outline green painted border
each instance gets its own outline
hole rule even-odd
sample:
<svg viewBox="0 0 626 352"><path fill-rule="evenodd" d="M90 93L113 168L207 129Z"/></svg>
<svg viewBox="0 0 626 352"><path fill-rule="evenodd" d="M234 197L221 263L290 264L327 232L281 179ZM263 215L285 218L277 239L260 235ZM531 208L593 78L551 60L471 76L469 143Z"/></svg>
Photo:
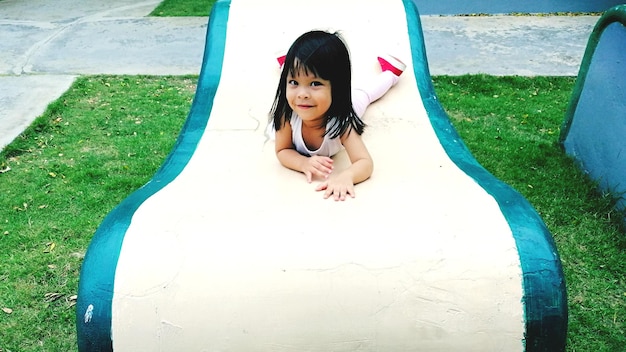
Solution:
<svg viewBox="0 0 626 352"><path fill-rule="evenodd" d="M540 351L551 352L565 351L568 317L566 287L561 263L552 237L542 220L527 200L516 191L493 176L478 163L455 130L437 98L428 68L421 23L417 9L412 0L404 0L412 52L414 71L419 91L431 123L440 142L451 160L462 170L471 177L496 200L511 229L518 250L523 276L523 299L525 319L525 351L530 352Z"/></svg>
<svg viewBox="0 0 626 352"><path fill-rule="evenodd" d="M620 23L626 27L626 4L616 6L608 10L600 17L593 30L588 41L579 72L570 101L565 114L565 119L562 125L559 139L559 143L563 149L565 141L569 133L580 98L583 91L591 63L601 37L605 29L610 25L614 23Z"/></svg>
<svg viewBox="0 0 626 352"><path fill-rule="evenodd" d="M230 4L229 0L220 0L213 6L207 30L206 45L196 93L187 119L175 146L161 167L147 184L132 194L109 213L97 230L87 251L81 270L76 314L77 334L79 351L90 352L106 352L113 351L112 333L112 304L116 269L125 235L135 212L144 201L162 189L180 174L191 158L205 130L212 108L215 95L220 81L226 38L226 33ZM90 315L90 322L85 322L86 314Z"/></svg>

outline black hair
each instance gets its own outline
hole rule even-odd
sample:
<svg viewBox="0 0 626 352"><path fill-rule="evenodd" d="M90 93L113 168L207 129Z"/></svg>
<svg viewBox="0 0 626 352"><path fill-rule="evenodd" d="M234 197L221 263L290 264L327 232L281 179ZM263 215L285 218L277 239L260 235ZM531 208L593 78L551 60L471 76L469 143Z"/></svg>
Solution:
<svg viewBox="0 0 626 352"><path fill-rule="evenodd" d="M287 75L295 76L299 72L311 73L316 76L331 82L331 104L323 122L324 126L330 125L324 135L335 138L353 130L359 134L363 133L365 125L355 112L352 105L351 86L351 64L348 50L346 45L338 33L331 33L324 31L315 30L303 34L292 44L286 55L277 90L270 114L276 131L283 127L290 119L293 113L286 99Z"/></svg>

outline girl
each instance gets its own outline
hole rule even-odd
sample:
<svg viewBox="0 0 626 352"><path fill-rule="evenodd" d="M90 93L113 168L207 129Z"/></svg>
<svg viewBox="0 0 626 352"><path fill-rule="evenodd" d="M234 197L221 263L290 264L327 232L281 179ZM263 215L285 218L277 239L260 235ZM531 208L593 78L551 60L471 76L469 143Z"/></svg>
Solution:
<svg viewBox="0 0 626 352"><path fill-rule="evenodd" d="M274 102L270 114L275 132L275 151L278 159L283 166L304 173L309 184L316 177L320 177L324 180L316 187L316 191L324 191L324 198L334 197L335 200L345 200L347 195L355 197L354 185L365 180L371 176L373 169L372 159L361 137L365 126L361 118L368 105L382 96L397 82L406 65L392 57L378 57L382 72L368 89L351 90L351 67L348 49L339 34L322 31L311 31L300 36L292 45L284 58L278 58L283 67ZM341 173L333 174L333 155L345 148L352 165Z"/></svg>

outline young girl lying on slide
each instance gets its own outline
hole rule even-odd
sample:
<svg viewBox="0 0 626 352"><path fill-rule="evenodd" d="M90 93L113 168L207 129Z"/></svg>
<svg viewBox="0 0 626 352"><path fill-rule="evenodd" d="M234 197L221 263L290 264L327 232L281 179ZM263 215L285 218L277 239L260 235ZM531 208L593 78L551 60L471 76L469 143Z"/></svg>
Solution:
<svg viewBox="0 0 626 352"><path fill-rule="evenodd" d="M275 150L278 159L283 166L304 173L309 184L316 176L324 179L316 188L316 191L324 191L324 198L332 197L336 200L345 200L347 196L355 197L354 185L369 178L373 170L372 158L361 138L365 125L361 119L368 105L380 98L397 82L405 67L403 63L391 56L378 57L382 71L367 88L351 89L351 67L348 49L339 34L322 31L311 31L300 36L292 45L284 58L278 58L283 67L275 98L270 114L275 131ZM339 152L344 147L351 162L351 166L338 174L333 173L333 161L332 156Z"/></svg>

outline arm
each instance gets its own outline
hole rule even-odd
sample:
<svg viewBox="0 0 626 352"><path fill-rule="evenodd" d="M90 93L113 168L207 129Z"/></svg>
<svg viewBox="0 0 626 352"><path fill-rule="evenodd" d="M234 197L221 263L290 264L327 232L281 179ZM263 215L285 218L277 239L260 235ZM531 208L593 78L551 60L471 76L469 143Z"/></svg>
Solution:
<svg viewBox="0 0 626 352"><path fill-rule="evenodd" d="M347 152L351 162L351 166L337 175L333 175L327 180L322 183L315 189L319 191L325 190L324 197L329 198L332 194L335 200L345 200L347 195L355 197L354 185L366 180L370 177L373 171L373 161L360 135L353 131L345 133L342 137L342 143Z"/></svg>
<svg viewBox="0 0 626 352"><path fill-rule="evenodd" d="M276 131L275 140L275 151L278 159L281 164L286 167L293 170L304 173L309 183L311 183L314 175L326 179L332 171L333 159L319 156L309 157L302 155L296 151L292 141L292 133L291 126L288 122L280 130Z"/></svg>

